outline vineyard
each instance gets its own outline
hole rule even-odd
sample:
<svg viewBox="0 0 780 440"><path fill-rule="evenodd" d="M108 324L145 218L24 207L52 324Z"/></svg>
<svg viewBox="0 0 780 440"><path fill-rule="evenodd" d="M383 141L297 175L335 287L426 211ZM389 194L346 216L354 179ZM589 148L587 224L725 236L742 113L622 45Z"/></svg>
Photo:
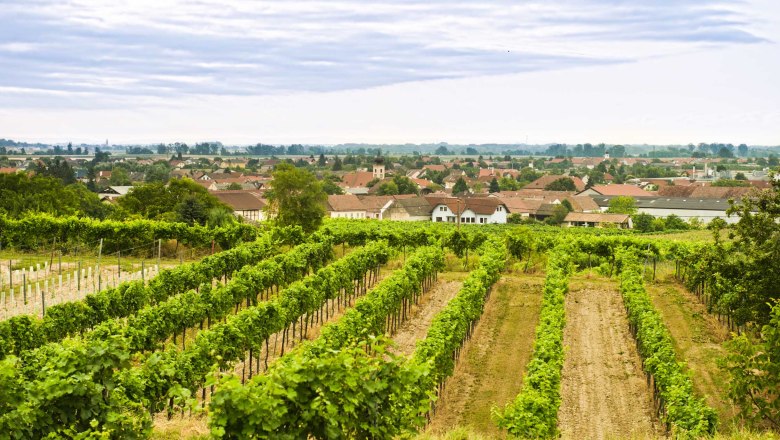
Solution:
<svg viewBox="0 0 780 440"><path fill-rule="evenodd" d="M0 438L276 438L444 438L454 430L476 438L694 438L738 435L772 438L780 412L780 307L772 302L778 287L755 270L777 251L770 236L749 244L767 251L756 255L745 244L747 230L726 241L717 229L710 240L651 237L624 231L544 227L451 225L422 222L329 221L309 235L296 228L257 228L241 225L218 231L144 221L118 223L36 217L20 220L0 220L5 265L0 271L3 312L0 322ZM62 250L97 243L101 260L85 264ZM149 248L115 263L116 275L104 271L121 250ZM25 262L22 256L36 249L44 249L49 261ZM178 248L198 250L175 264ZM162 241L176 248L165 259Z"/></svg>

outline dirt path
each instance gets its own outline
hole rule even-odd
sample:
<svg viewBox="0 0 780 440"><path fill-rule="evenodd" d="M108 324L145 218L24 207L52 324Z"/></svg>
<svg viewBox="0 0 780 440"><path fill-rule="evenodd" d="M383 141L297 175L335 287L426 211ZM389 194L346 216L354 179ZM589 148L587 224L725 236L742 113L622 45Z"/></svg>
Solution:
<svg viewBox="0 0 780 440"><path fill-rule="evenodd" d="M651 395L646 384L634 340L628 330L627 318L620 294L614 282L582 279L573 283L566 298L566 327L564 331L564 344L566 351L562 377L562 401L559 413L559 426L564 439L642 438L655 436Z"/></svg>
<svg viewBox="0 0 780 440"><path fill-rule="evenodd" d="M446 388L437 405L437 409L427 430L428 433L441 434L451 430L456 426L466 427L478 434L493 438L503 438L503 434L493 423L490 413L494 405L501 407L513 399L520 390L523 372L532 351L535 327L538 323L543 278L538 276L519 276L505 275L496 285L486 305L485 310L472 338L465 346L453 375L446 383Z"/></svg>
<svg viewBox="0 0 780 440"><path fill-rule="evenodd" d="M721 345L728 337L728 331L725 325L719 322L717 318L707 313L705 307L690 293L677 283L670 281L653 284L648 283L647 288L654 305L661 315L672 336L678 358L687 362L688 370L692 373L694 388L697 394L705 397L707 403L718 412L719 426L727 431L732 425L738 410L726 397L728 375L717 366L717 359L725 354Z"/></svg>
<svg viewBox="0 0 780 440"><path fill-rule="evenodd" d="M422 297L417 305L413 307L411 317L400 326L392 338L396 345L393 349L393 352L408 356L413 354L416 347L417 341L425 338L429 327L435 316L448 304L450 300L456 296L462 285L461 281L439 281L431 290Z"/></svg>

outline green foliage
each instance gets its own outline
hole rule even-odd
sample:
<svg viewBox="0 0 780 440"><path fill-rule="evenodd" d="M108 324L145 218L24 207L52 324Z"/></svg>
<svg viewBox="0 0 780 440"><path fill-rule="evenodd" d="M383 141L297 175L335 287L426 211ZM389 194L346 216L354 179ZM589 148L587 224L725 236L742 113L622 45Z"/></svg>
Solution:
<svg viewBox="0 0 780 440"><path fill-rule="evenodd" d="M82 215L97 218L105 218L111 211L110 207L102 203L97 195L89 191L81 184L64 185L60 179L38 175L31 177L24 173L0 173L0 215L17 218L32 213L44 213L59 216Z"/></svg>
<svg viewBox="0 0 780 440"><path fill-rule="evenodd" d="M355 359L356 352L348 349L386 331L387 317L413 296L421 293L422 283L444 267L444 256L441 248L425 247L418 250L408 258L403 267L377 285L344 314L340 320L324 327L319 338L302 346L270 368L275 378L288 377L292 379L281 382L269 380L270 375L258 376L243 387L233 386L221 387L212 400L211 411L218 416L211 419L212 432L225 438L241 438L249 433L259 438L299 438L309 435L319 438L330 438L336 428L344 432L387 432L396 434L405 431L407 426L420 424L422 408L409 405L415 393L420 392L418 387L408 387L423 375L418 369L400 368L400 364L391 360L390 365L382 367L369 359ZM315 389L321 386L313 379L320 367L330 368L327 360L342 350L347 354L340 367L356 368L368 382L359 385L348 372L342 372L347 383L327 381L327 393L347 406L342 410L339 406L318 405L311 406L312 390L302 382L312 381ZM387 397L382 406L372 406L369 402L376 402L376 398L389 392L399 397ZM386 373L380 385L370 380L377 368ZM375 414L373 419L361 419L357 414ZM282 313L292 323L298 315ZM317 301L309 307L319 308L323 301ZM364 407L361 397L367 398L368 407ZM241 404L246 401L259 403L254 405Z"/></svg>
<svg viewBox="0 0 780 440"><path fill-rule="evenodd" d="M26 351L85 331L109 319L126 317L135 314L147 306L159 303L157 308L161 308L167 299L195 288L214 279L231 275L246 265L274 254L279 250L270 235L266 239L207 257L199 262L186 264L172 269L165 270L146 284L142 281L125 282L115 288L107 289L87 297L82 301L67 302L49 307L43 319L24 315L15 316L0 323L0 359L10 354L19 355ZM166 313L166 325L175 324L177 320L172 319L173 313ZM188 301L187 306L196 307L202 298ZM153 329L141 328L137 331L154 333Z"/></svg>
<svg viewBox="0 0 780 440"><path fill-rule="evenodd" d="M651 232L655 230L653 222L654 218L652 215L645 213L637 213L632 215L632 220L634 229L640 232Z"/></svg>
<svg viewBox="0 0 780 440"><path fill-rule="evenodd" d="M573 180L567 177L561 177L550 183L546 185L544 189L548 191L576 191L576 187Z"/></svg>
<svg viewBox="0 0 780 440"><path fill-rule="evenodd" d="M195 224L204 225L207 219L207 212L212 209L218 207L229 209L203 187L189 178L174 179L166 185L160 182L150 183L132 188L127 194L116 199L120 210L116 216L120 218L138 216L149 219L170 220L180 221L191 225Z"/></svg>
<svg viewBox="0 0 780 440"><path fill-rule="evenodd" d="M744 174L739 172L736 178L732 180L733 179L719 179L713 182L712 182L711 186L716 187L750 187L751 185L746 179ZM742 175L740 180L740 174Z"/></svg>
<svg viewBox="0 0 780 440"><path fill-rule="evenodd" d="M496 178L494 177L491 181L489 187L489 192L491 193L495 193L501 191L501 189L498 182Z"/></svg>
<svg viewBox="0 0 780 440"><path fill-rule="evenodd" d="M773 306L771 319L754 338L744 333L726 342L727 356L722 360L722 364L728 371L731 379L728 386L729 397L741 407L741 415L758 426L765 421L772 425L774 429L780 429L780 301Z"/></svg>
<svg viewBox="0 0 780 440"><path fill-rule="evenodd" d="M637 212L636 206L636 202L634 198L629 196L619 196L610 200L608 209L607 209L606 213L623 214L633 214Z"/></svg>
<svg viewBox="0 0 780 440"><path fill-rule="evenodd" d="M423 379L426 371L385 350L384 345L373 339L369 344L361 342L354 346L334 349L317 357L289 356L279 368L273 368L250 387L243 387L236 377L228 377L219 384L220 391L212 398L210 423L214 437L229 439L275 438L280 439L314 438L319 439L346 438L392 438L409 431L408 425L422 425L421 409L415 405L413 387Z"/></svg>
<svg viewBox="0 0 780 440"><path fill-rule="evenodd" d="M395 175L392 180L380 184L377 190L377 195L386 195L409 194L420 194L417 185L412 180L405 176L399 175Z"/></svg>
<svg viewBox="0 0 780 440"><path fill-rule="evenodd" d="M458 179L453 187L452 192L454 194L459 194L468 192L469 189L467 184L463 177L458 178Z"/></svg>
<svg viewBox="0 0 780 440"><path fill-rule="evenodd" d="M321 224L326 211L325 206L327 195L323 190L321 184L310 171L295 168L288 164L282 164L277 166L273 174L273 179L271 183L271 189L265 193L268 200L267 211L269 215L279 226L289 226L296 225L302 227L305 232L311 232L317 229Z"/></svg>
<svg viewBox="0 0 780 440"><path fill-rule="evenodd" d="M637 341L639 354L642 358L645 371L652 376L664 409L662 420L670 424L676 437L681 438L698 438L714 434L717 422L716 412L695 396L691 379L683 370L683 365L676 358L672 338L660 315L655 309L644 287L642 275L643 271L635 251L618 251L616 256L620 269L620 288L628 315L630 328Z"/></svg>
<svg viewBox="0 0 780 440"><path fill-rule="evenodd" d="M545 279L539 325L537 326L533 354L528 366L520 394L502 410L494 408L493 413L499 428L507 430L511 436L530 438L554 438L558 436L557 415L561 400L560 393L561 372L564 358L563 341L563 331L565 324L565 313L564 302L568 287L571 266L570 257L572 249L563 246L554 248L548 258L547 274Z"/></svg>

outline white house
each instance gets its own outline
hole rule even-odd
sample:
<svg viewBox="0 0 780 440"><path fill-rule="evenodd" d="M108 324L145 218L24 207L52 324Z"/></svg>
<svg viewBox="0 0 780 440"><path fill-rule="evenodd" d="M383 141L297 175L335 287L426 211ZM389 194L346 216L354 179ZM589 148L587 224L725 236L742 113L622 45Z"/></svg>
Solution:
<svg viewBox="0 0 780 440"><path fill-rule="evenodd" d="M489 197L469 197L465 198L443 198L435 202L433 208L431 215L431 220L435 222L446 222L468 224L483 224L500 223L502 224L507 222L507 207L500 199Z"/></svg>

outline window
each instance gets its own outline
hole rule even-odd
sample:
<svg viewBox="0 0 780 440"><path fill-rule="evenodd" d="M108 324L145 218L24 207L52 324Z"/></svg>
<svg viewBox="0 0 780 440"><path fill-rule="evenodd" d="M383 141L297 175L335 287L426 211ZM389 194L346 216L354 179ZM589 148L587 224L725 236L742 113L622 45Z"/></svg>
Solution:
<svg viewBox="0 0 780 440"><path fill-rule="evenodd" d="M480 224L482 224L486 223L486 218L480 218L479 221L480 219Z"/></svg>

